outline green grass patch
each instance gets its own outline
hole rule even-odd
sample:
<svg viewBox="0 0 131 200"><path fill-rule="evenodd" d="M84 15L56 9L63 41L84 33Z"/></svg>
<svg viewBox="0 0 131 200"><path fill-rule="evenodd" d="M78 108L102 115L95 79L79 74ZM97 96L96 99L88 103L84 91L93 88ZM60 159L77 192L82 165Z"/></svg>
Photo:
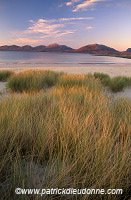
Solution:
<svg viewBox="0 0 131 200"><path fill-rule="evenodd" d="M94 77L100 80L106 79L109 78L109 75L102 73L95 72L93 75Z"/></svg>
<svg viewBox="0 0 131 200"><path fill-rule="evenodd" d="M1 71L0 72L0 81L4 81L4 82L8 80L8 78L12 76L14 73L15 72L9 71L5 71L7 70L3 71L5 70Z"/></svg>
<svg viewBox="0 0 131 200"><path fill-rule="evenodd" d="M110 84L109 85L110 89L114 92L118 92L122 91L125 87L130 87L131 85L131 78L126 77L122 76L119 76L112 78Z"/></svg>
<svg viewBox="0 0 131 200"><path fill-rule="evenodd" d="M119 92L123 90L123 89L127 87L131 87L131 77L119 76L118 76L111 78L106 74L100 73L94 73L93 77L94 76L97 80L98 78L104 86L108 86L112 92Z"/></svg>
<svg viewBox="0 0 131 200"><path fill-rule="evenodd" d="M9 89L10 88L12 92L33 92L40 91L40 90L54 86L58 81L59 76L63 73L58 73L51 71L40 71L26 70L28 71L24 71L17 74L14 74L9 80L7 85Z"/></svg>

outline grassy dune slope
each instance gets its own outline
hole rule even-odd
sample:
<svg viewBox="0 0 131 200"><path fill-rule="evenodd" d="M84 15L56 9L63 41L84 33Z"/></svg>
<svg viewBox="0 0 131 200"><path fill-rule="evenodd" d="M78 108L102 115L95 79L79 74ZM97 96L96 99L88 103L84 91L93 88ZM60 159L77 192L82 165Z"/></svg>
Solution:
<svg viewBox="0 0 131 200"><path fill-rule="evenodd" d="M1 192L2 197L6 199L31 199L35 200L40 199L65 199L116 200L128 198L130 185L130 141L131 119L131 101L126 99L112 100L112 101L105 97L102 87L99 81L91 76L77 75L70 75L64 74L59 77L56 86L45 92L43 91L33 94L15 94L11 97L0 100L0 168ZM14 191L17 187L24 188L102 188L106 189L111 188L121 188L124 190L124 198L118 195L66 196L44 196L40 198L38 195L30 196L15 196Z"/></svg>

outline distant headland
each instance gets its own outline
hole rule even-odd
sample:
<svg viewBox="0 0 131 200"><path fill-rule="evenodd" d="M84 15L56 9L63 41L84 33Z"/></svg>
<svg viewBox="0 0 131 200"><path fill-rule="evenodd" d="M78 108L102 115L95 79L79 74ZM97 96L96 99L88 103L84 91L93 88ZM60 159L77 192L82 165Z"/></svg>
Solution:
<svg viewBox="0 0 131 200"><path fill-rule="evenodd" d="M29 45L21 46L13 45L7 46L9 45L0 46L0 51L26 51L43 52L60 52L77 53L84 53L100 55L116 56L128 58L131 58L131 48L129 48L125 51L123 51L121 52L113 48L109 47L105 45L97 44L92 44L86 45L77 49L74 49L65 45L60 45L56 43L50 45L49 46L41 45L33 47Z"/></svg>

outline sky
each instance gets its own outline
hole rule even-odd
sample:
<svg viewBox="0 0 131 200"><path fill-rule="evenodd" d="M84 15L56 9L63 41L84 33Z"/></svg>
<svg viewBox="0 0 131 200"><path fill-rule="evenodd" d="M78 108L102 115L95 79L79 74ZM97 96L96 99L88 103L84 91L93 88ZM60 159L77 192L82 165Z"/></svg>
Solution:
<svg viewBox="0 0 131 200"><path fill-rule="evenodd" d="M131 0L0 0L0 46L5 45L11 45L13 44L21 46L26 45L36 46L39 45L48 45L54 43L63 44L69 46L73 48L79 48L86 45L95 43L99 44L103 44L114 48L120 51L124 51L131 46Z"/></svg>

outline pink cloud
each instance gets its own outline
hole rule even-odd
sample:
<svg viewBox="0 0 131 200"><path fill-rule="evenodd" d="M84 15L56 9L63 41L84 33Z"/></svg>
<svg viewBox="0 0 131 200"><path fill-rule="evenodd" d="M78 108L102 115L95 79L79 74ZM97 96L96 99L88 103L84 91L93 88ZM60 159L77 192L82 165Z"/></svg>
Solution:
<svg viewBox="0 0 131 200"><path fill-rule="evenodd" d="M87 1L83 1L83 2L76 5L74 9L73 8L73 12L77 12L77 11L86 9L88 7L95 5L95 3L101 2L104 1L111 1L109 0L85 0ZM72 6L73 4L77 4L76 3L82 1L80 0L73 0L71 1L66 3L67 6Z"/></svg>

